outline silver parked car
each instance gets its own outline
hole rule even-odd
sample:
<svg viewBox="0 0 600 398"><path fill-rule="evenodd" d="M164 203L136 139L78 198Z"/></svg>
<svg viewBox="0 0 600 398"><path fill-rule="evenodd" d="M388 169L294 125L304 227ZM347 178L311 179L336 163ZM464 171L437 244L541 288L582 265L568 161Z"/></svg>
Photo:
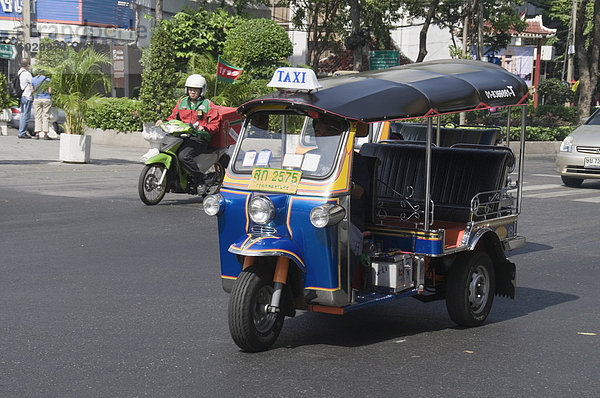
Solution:
<svg viewBox="0 0 600 398"><path fill-rule="evenodd" d="M600 179L600 107L586 120L584 124L576 128L570 135L565 138L561 144L556 158L557 172L559 173L564 184L571 187L576 187L581 185L584 179Z"/></svg>
<svg viewBox="0 0 600 398"><path fill-rule="evenodd" d="M57 135L62 133L64 129L62 125L64 124L66 119L64 110L54 107L51 108L49 123L50 123L51 136L53 136L52 132L56 133ZM19 128L20 119L22 115L20 107L12 106L11 109L12 116L9 122L10 127L17 129ZM33 106L28 118L27 129L30 135L34 135L34 131L35 119L33 110Z"/></svg>

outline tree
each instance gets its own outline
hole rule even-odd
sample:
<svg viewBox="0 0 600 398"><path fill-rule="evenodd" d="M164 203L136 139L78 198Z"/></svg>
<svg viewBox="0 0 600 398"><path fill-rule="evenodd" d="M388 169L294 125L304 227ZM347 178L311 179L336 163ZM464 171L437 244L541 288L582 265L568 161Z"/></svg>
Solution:
<svg viewBox="0 0 600 398"><path fill-rule="evenodd" d="M156 0L155 9L155 21L157 27L161 22L163 19L163 0Z"/></svg>
<svg viewBox="0 0 600 398"><path fill-rule="evenodd" d="M110 60L108 56L97 52L89 46L77 52L70 48L67 51L67 58L58 65L43 67L44 72L51 79L49 85L52 90L53 104L65 110L65 123L66 133L80 135L84 134L84 117L95 99L99 97L99 84L108 92L110 85L110 80L101 70L102 65L109 64Z"/></svg>
<svg viewBox="0 0 600 398"><path fill-rule="evenodd" d="M478 50L478 58L484 55L484 48L493 53L506 46L510 42L512 32L521 30L527 25L520 18L515 9L515 1L509 0L441 0L437 2L433 0L418 0L407 3L408 12L414 17L424 18L426 22L421 33L419 60L426 52L426 38L424 30L430 17L431 23L448 29L452 32L452 40L455 41L454 32L465 35L466 42L462 45L466 54L471 46L476 46ZM427 1L429 7L423 5ZM435 8L435 13L430 9ZM456 43L455 48L459 47Z"/></svg>
<svg viewBox="0 0 600 398"><path fill-rule="evenodd" d="M173 46L171 37L164 27L165 21L154 28L149 47L143 50L141 63L143 67L142 78L142 85L140 91L140 108L138 114L143 122L150 122L166 118L170 113L174 104L174 91L177 86L178 78L175 59L175 49Z"/></svg>
<svg viewBox="0 0 600 398"><path fill-rule="evenodd" d="M67 58L68 54L66 47L62 48L55 44L54 40L50 38L43 38L40 40L39 51L36 57L37 63L35 64L41 67L46 66L51 67L59 64Z"/></svg>
<svg viewBox="0 0 600 398"><path fill-rule="evenodd" d="M203 9L193 10L187 8L182 11L177 13L169 20L163 22L165 30L171 38L171 46L175 49L176 64L179 71L185 70L190 59L195 55L209 54L216 59L223 52L223 48L228 32L235 26L241 23L242 18L238 16L231 16L223 9L218 9L214 12L210 12Z"/></svg>
<svg viewBox="0 0 600 398"><path fill-rule="evenodd" d="M581 121L590 114L591 99L598 80L600 44L600 1L597 0L593 2L593 7L589 4L589 0L582 0L577 9L577 22L575 26L575 43L579 74L578 116Z"/></svg>
<svg viewBox="0 0 600 398"><path fill-rule="evenodd" d="M226 60L239 67L244 68L244 74L249 75L253 78L263 79L270 78L278 66L288 65L286 58L293 53L293 46L285 30L272 20L263 18L245 20L240 23L229 32L223 48L223 55Z"/></svg>
<svg viewBox="0 0 600 398"><path fill-rule="evenodd" d="M328 51L339 52L341 49L341 38L339 32L346 32L347 17L343 10L347 2L339 0L319 0L315 1L305 0L284 0L279 2L279 5L286 6L293 8L294 14L292 20L294 26L309 32L308 55L308 64L317 72L319 61L323 54Z"/></svg>

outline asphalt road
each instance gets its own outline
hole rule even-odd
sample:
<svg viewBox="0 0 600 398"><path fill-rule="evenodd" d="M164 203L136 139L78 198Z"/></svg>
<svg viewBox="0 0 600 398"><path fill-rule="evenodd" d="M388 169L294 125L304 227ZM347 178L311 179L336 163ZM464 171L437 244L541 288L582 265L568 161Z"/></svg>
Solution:
<svg viewBox="0 0 600 398"><path fill-rule="evenodd" d="M143 150L93 145L91 164L78 165L58 163L58 141L17 140L13 137L0 137L0 326L0 397L242 397L351 396L366 397L409 396L490 397L597 397L600 390L600 256L598 249L600 182L586 182L579 190L562 186L550 157L527 158L521 233L529 240L525 247L509 254L518 271L517 299L496 298L486 325L472 329L457 328L449 319L443 301L426 304L408 298L340 316L304 312L287 321L272 350L254 355L240 352L229 336L227 321L228 296L220 287L216 221L204 214L199 198L169 193L159 206L145 207L137 196L137 180L142 167L138 160Z"/></svg>

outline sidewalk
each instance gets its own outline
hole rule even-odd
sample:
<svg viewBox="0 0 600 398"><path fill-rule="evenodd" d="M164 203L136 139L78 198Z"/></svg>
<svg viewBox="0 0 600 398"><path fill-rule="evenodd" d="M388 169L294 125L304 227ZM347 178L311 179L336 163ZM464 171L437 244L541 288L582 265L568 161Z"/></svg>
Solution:
<svg viewBox="0 0 600 398"><path fill-rule="evenodd" d="M44 162L59 162L59 149L60 139L51 140L19 139L17 136L17 130L8 128L8 136L0 136L0 163L29 161ZM135 146L111 145L94 143L93 137L92 142L90 160L90 164L99 163L105 163L110 160L122 160L130 162L142 163L141 157L146 153L149 148L143 148Z"/></svg>

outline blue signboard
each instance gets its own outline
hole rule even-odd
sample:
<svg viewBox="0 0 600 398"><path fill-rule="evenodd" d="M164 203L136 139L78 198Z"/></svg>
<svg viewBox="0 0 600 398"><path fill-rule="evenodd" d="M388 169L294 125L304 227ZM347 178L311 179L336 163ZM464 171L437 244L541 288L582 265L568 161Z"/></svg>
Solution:
<svg viewBox="0 0 600 398"><path fill-rule="evenodd" d="M32 0L32 14L34 14L38 22L59 23L75 24L79 25L106 26L116 27L129 29L133 27L134 23L134 11L131 6L132 0ZM22 0L0 0L0 19L22 19Z"/></svg>

